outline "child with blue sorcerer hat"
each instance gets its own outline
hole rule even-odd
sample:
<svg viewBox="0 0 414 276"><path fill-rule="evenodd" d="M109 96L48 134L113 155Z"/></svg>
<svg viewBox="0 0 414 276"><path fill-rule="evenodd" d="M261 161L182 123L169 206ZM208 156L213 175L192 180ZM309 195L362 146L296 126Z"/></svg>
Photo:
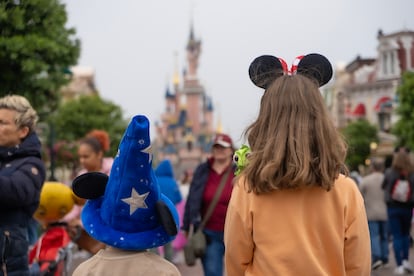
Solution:
<svg viewBox="0 0 414 276"><path fill-rule="evenodd" d="M84 174L76 178L73 182L73 190L77 196L88 199L82 211L81 218L85 229L91 236L107 245L105 249L101 250L88 260L78 266L72 275L97 275L101 276L110 275L181 275L174 265L158 255L147 250L166 244L175 238L179 228L179 221L178 214L172 202L165 196L161 192L152 168L152 156L150 152L149 121L145 116L137 115L132 120L128 126L120 143L117 155L114 161L109 178L106 174L95 172Z"/></svg>

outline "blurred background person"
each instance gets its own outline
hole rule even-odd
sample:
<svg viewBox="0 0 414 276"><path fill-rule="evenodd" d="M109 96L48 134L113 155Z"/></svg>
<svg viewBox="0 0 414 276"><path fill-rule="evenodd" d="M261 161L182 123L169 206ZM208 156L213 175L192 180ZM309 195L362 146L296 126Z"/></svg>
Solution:
<svg viewBox="0 0 414 276"><path fill-rule="evenodd" d="M79 141L78 154L79 161L81 168L77 175L81 175L88 172L101 172L109 175L113 162L113 157L105 157L105 153L110 149L110 139L108 133L103 130L91 130L84 138ZM62 220L69 224L70 234L73 239L81 248L86 250L93 254L104 245L96 242L92 239L90 239L86 232L84 232L80 216L83 204L75 204L70 213L67 214ZM82 248L83 246L87 248Z"/></svg>
<svg viewBox="0 0 414 276"><path fill-rule="evenodd" d="M383 191L382 186L384 178L384 163L381 159L375 158L371 160L370 169L370 173L361 179L361 182L359 186L362 194L364 198L364 202L366 210L371 241L372 269L374 270L388 263L389 252L388 243L387 208L385 201L384 189Z"/></svg>
<svg viewBox="0 0 414 276"><path fill-rule="evenodd" d="M387 208L388 218L390 230L392 237L393 248L396 264L397 266L394 272L399 275L404 274L407 272L411 273L413 269L409 261L410 236L412 215L414 203L414 182L413 165L411 160L409 151L406 148L402 147L397 149L393 156L391 167L385 171L383 186ZM405 199L396 198L394 192L398 190L395 186L398 182L402 183L401 180L408 180L409 187L407 188L408 193Z"/></svg>
<svg viewBox="0 0 414 276"><path fill-rule="evenodd" d="M178 185L176 179L175 181L174 175L173 168L170 160L162 160L158 165L155 170L155 174L157 178L158 183L160 187L160 191L176 206L182 201L182 196ZM164 256L168 261L172 262L175 254L173 246L173 241L167 243L162 247Z"/></svg>
<svg viewBox="0 0 414 276"><path fill-rule="evenodd" d="M219 201L205 225L203 231L206 236L207 242L207 246L205 254L202 260L203 269L205 276L218 276L223 275L224 243L223 239L224 231L224 224L228 205L233 188L232 183L234 175L235 167L232 161L234 150L232 139L227 134L217 134L213 142L211 158L201 164L195 169L186 203L183 224L183 229L187 234L192 224L196 230L207 211L207 210L223 177L227 177L224 188L219 198Z"/></svg>
<svg viewBox="0 0 414 276"><path fill-rule="evenodd" d="M28 248L28 234L29 224L35 211L39 205L41 188L45 180L45 168L41 158L41 143L35 131L38 115L26 98L16 95L9 95L0 99L0 265L2 269L2 275L29 275Z"/></svg>
<svg viewBox="0 0 414 276"><path fill-rule="evenodd" d="M189 191L190 186L193 176L193 171L190 169L188 169L184 171L181 179L179 187L180 187L180 191L184 200L187 198Z"/></svg>

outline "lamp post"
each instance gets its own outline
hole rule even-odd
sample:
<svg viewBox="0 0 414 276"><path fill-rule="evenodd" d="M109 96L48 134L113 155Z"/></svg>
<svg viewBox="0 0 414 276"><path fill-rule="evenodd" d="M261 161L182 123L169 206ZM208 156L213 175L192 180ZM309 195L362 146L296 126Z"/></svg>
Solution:
<svg viewBox="0 0 414 276"><path fill-rule="evenodd" d="M375 142L371 142L370 145L371 154L375 153L378 147L378 144Z"/></svg>
<svg viewBox="0 0 414 276"><path fill-rule="evenodd" d="M55 160L56 156L54 147L55 137L55 133L54 124L50 122L49 123L49 139L48 144L50 155L50 172L49 181L57 181L56 177L55 176Z"/></svg>
<svg viewBox="0 0 414 276"><path fill-rule="evenodd" d="M371 142L370 145L370 158L366 159L365 161L365 165L368 166L371 164L371 159L375 154L378 147L378 146L377 142Z"/></svg>

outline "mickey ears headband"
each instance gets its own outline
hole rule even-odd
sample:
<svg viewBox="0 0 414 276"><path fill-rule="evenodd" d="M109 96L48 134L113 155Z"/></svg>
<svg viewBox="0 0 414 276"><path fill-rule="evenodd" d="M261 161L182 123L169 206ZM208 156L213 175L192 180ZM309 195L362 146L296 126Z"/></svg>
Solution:
<svg viewBox="0 0 414 276"><path fill-rule="evenodd" d="M298 56L295 60L290 70L289 70L286 62L282 58L278 58L270 55L263 55L258 57L250 64L249 73L250 78L256 86L266 89L274 80L283 75L301 74L317 81L320 87L327 83L332 77L333 73L332 66L328 59L322 55L314 53L303 56Z"/></svg>

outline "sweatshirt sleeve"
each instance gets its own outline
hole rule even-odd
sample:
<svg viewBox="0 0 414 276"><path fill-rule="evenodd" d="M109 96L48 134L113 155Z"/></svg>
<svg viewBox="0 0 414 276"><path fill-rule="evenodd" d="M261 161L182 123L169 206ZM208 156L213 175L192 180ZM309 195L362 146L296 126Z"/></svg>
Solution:
<svg viewBox="0 0 414 276"><path fill-rule="evenodd" d="M248 197L246 192L240 186L240 182L235 184L227 212L224 232L225 252L225 263L227 275L231 276L234 275L244 275L248 265L251 263L253 256L253 252L254 248L252 236L252 220L251 213L248 209Z"/></svg>
<svg viewBox="0 0 414 276"><path fill-rule="evenodd" d="M365 275L369 276L371 272L371 259L370 238L367 218L362 196L355 191L355 198L356 202L351 203L355 208L349 207L355 210L348 215L353 218L349 222L348 226L345 231L345 237L344 254L346 274L348 276L358 276ZM361 260L366 260L362 262Z"/></svg>
<svg viewBox="0 0 414 276"><path fill-rule="evenodd" d="M13 208L30 205L39 201L40 192L44 181L45 181L45 170L42 162L36 158L32 158L19 167L10 175L4 175L0 176L0 207Z"/></svg>

